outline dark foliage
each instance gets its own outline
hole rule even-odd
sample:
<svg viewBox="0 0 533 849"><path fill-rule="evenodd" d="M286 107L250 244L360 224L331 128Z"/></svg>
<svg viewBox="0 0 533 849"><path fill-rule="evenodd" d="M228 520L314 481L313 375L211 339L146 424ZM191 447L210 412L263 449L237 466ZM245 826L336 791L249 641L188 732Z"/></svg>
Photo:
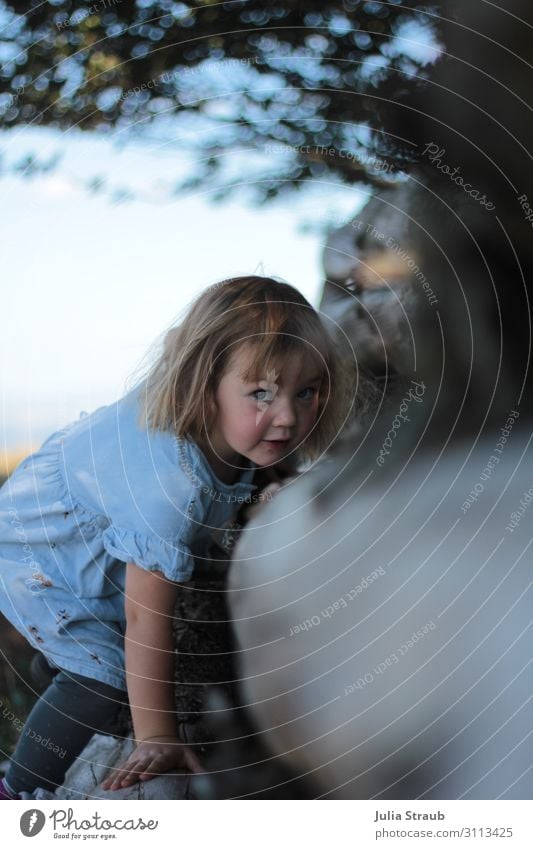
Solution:
<svg viewBox="0 0 533 849"><path fill-rule="evenodd" d="M0 120L6 128L22 124L88 129L171 138L176 146L196 151L197 169L175 188L180 191L216 180L224 197L236 176L224 172L224 155L233 148L254 154L254 199L266 200L310 180L381 183L381 163L367 153L378 139L381 150L398 166L412 158L412 151L387 132L384 108L390 100L400 101L412 94L425 74L421 64L408 52L414 21L428 32L437 30L436 3L395 0L336 0L328 5L316 0L288 0L267 4L260 0L233 0L229 2L154 0L96 0L93 4L62 0L45 3L12 1L0 7L3 26L0 40L3 62L0 78ZM25 173L38 166L33 161L24 162ZM287 147L284 153L274 151L272 145ZM368 128L378 130L373 142Z"/></svg>

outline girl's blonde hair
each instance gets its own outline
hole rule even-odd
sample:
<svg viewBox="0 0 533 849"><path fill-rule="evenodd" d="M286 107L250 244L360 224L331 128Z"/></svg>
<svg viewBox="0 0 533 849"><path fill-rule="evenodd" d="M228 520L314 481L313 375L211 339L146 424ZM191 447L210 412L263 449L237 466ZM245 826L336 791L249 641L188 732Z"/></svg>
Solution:
<svg viewBox="0 0 533 849"><path fill-rule="evenodd" d="M287 283L263 276L241 276L224 280L203 291L193 302L181 323L165 334L162 352L143 380L144 401L141 419L143 424L158 430L169 430L200 443L205 441L215 422L217 388L232 356L243 344L250 348L250 367L240 377L249 382L266 380L268 371L292 355L303 353L307 362L312 361L323 378L320 385L317 421L313 430L295 454L299 462L313 461L328 448L344 424L353 403L351 374L347 363L343 363L336 344L326 330L317 312L299 291Z"/></svg>

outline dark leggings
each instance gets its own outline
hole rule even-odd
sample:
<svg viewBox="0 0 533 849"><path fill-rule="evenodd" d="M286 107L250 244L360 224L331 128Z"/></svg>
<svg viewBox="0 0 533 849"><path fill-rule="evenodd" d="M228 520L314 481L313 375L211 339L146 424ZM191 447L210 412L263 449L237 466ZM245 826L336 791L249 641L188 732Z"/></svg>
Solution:
<svg viewBox="0 0 533 849"><path fill-rule="evenodd" d="M55 675L53 681L37 700L29 714L11 759L5 778L8 785L15 793L32 792L37 786L52 792L63 783L65 773L94 734L106 727L120 709L121 703L127 703L127 693L102 682L69 672L61 670Z"/></svg>

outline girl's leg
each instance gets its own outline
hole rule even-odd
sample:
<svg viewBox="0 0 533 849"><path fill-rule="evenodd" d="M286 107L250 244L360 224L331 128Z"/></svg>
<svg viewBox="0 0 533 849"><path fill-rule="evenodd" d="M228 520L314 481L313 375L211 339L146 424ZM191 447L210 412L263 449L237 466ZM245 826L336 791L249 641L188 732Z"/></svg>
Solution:
<svg viewBox="0 0 533 849"><path fill-rule="evenodd" d="M37 652L32 659L30 666L30 672L32 680L41 694L52 682L54 677L59 671L58 667L51 666L41 652Z"/></svg>
<svg viewBox="0 0 533 849"><path fill-rule="evenodd" d="M122 703L127 703L127 693L104 683L69 672L59 671L47 689L36 701L25 723L5 777L6 785L17 794L22 791L31 792L38 786L52 792L62 783L66 772L93 735L109 723L110 717L118 712Z"/></svg>

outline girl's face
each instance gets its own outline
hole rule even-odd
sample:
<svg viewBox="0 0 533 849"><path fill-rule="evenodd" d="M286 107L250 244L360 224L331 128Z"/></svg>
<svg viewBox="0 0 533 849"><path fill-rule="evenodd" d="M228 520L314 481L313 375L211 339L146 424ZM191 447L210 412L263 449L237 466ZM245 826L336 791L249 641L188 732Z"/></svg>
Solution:
<svg viewBox="0 0 533 849"><path fill-rule="evenodd" d="M238 477L243 457L263 467L278 463L301 445L312 429L318 414L318 394L322 376L310 360L299 354L283 364L281 370L273 370L256 383L243 381L241 375L249 365L253 351L243 345L234 353L216 391L217 415L214 429L210 436L210 458L216 455L218 462L215 467L225 464L227 477Z"/></svg>

